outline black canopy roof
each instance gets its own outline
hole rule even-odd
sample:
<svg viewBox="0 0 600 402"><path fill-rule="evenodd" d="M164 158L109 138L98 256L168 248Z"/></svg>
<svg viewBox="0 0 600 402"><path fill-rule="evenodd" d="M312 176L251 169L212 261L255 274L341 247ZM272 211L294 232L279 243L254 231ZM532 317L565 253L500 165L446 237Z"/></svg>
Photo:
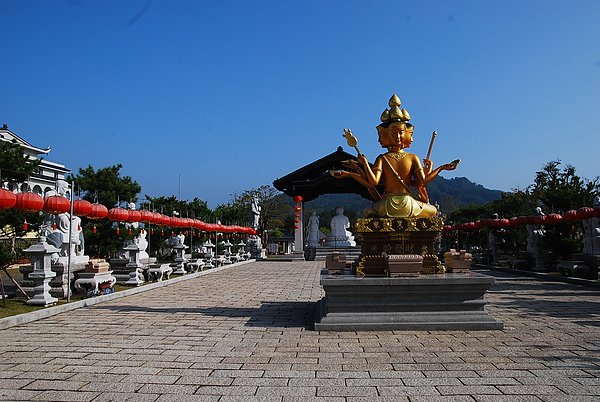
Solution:
<svg viewBox="0 0 600 402"><path fill-rule="evenodd" d="M341 145L336 151L290 173L282 177L275 180L273 184L276 189L292 197L299 195L306 201L314 199L323 194L340 193L344 193L357 194L368 200L375 201L366 188L354 180L349 178L339 179L332 176L329 172L331 170L340 170L345 169L341 162L347 160L356 160L356 157L344 151Z"/></svg>

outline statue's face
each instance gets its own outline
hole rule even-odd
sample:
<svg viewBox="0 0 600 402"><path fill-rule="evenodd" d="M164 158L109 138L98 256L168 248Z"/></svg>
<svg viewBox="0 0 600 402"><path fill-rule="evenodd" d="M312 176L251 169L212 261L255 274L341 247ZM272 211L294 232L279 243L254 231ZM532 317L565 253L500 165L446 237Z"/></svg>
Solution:
<svg viewBox="0 0 600 402"><path fill-rule="evenodd" d="M405 123L397 123L389 126L389 138L392 144L399 145L403 148L409 148L413 141L413 131L412 127L408 128Z"/></svg>

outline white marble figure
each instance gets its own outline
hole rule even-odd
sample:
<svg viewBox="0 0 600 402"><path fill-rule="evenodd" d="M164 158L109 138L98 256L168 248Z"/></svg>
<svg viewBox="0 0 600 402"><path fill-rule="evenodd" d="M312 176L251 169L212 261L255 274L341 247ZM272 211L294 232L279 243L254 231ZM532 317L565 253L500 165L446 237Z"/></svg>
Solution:
<svg viewBox="0 0 600 402"><path fill-rule="evenodd" d="M347 230L350 226L350 223L348 217L344 215L344 209L341 207L336 207L336 214L330 221L331 232L329 236L327 236L325 245L332 247L342 247L357 246L351 232Z"/></svg>
<svg viewBox="0 0 600 402"><path fill-rule="evenodd" d="M306 247L315 247L319 246L319 241L326 237L319 229L319 217L316 213L316 211L313 211L310 217L306 228L307 232L306 239Z"/></svg>
<svg viewBox="0 0 600 402"><path fill-rule="evenodd" d="M85 241L81 225L81 219L77 216L72 217L68 211L57 215L50 214L41 226L41 235L46 237L46 241L56 247L62 249L58 256L54 256L52 260L56 261L58 257L66 257L69 253L69 225L71 225L71 257L84 256L85 251L84 247ZM45 198L56 195L67 198L69 194L69 184L63 180L57 180L56 185L56 190L47 191Z"/></svg>
<svg viewBox="0 0 600 402"><path fill-rule="evenodd" d="M526 251L534 257L535 261L535 265L534 270L543 270L543 245L545 241L546 231L543 226L539 225L528 224L526 225L527 233L527 242ZM545 215L540 207L536 207L535 212L536 215Z"/></svg>
<svg viewBox="0 0 600 402"><path fill-rule="evenodd" d="M145 230L141 230L137 237L136 236L135 241L138 246L140 250L140 259L148 259L149 255L146 250L148 249L147 233Z"/></svg>
<svg viewBox="0 0 600 402"><path fill-rule="evenodd" d="M600 255L600 218L594 217L582 221L584 230L583 241L583 254L590 255ZM600 196L595 196L594 201L594 207L600 207Z"/></svg>
<svg viewBox="0 0 600 402"><path fill-rule="evenodd" d="M255 197L253 197L251 203L251 208L253 216L253 229L258 230L259 228L260 219L261 211L261 207L259 204L259 200Z"/></svg>

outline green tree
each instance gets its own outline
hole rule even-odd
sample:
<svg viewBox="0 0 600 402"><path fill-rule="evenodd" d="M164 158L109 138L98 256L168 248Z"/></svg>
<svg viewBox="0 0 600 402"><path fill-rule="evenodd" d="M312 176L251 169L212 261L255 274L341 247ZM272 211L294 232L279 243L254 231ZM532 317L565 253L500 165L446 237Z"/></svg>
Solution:
<svg viewBox="0 0 600 402"><path fill-rule="evenodd" d="M42 222L43 218L43 214L37 213L24 213L11 208L4 210L0 210L0 236L8 240L8 242L0 246L0 266L8 265L21 258L20 248L15 246L15 237L24 235L23 224L26 219L29 225L28 230L37 230ZM30 176L36 172L41 161L38 159L32 159L25 155L23 147L14 141L0 141L0 187L7 183L16 185L27 181Z"/></svg>
<svg viewBox="0 0 600 402"><path fill-rule="evenodd" d="M152 197L145 195L145 201L140 204L140 208L170 216L198 219L208 223L215 223L215 218L214 214L205 201L195 198L191 201L183 200L178 200L176 196L166 196ZM166 238L170 236L172 231L177 234L188 231L188 237L190 234L187 227L174 230L162 228L155 228L158 230L152 230L153 226L148 226L149 232L147 239L149 243L150 254L154 255L161 247ZM193 238L187 237L186 243L195 242ZM191 237L197 234L194 230ZM200 237L198 240L204 239Z"/></svg>
<svg viewBox="0 0 600 402"><path fill-rule="evenodd" d="M110 209L124 202L136 202L138 194L141 190L141 186L129 176L122 176L120 172L122 165L118 164L96 170L91 166L79 169L79 173L73 177L76 187L81 193L81 197L91 202L98 202ZM100 257L111 257L120 250L125 240L136 235L134 232L130 233L121 225L119 234L117 234L113 223L104 219L95 222L87 220L83 227L86 240L86 250L92 255ZM93 229L96 225L95 234Z"/></svg>
<svg viewBox="0 0 600 402"><path fill-rule="evenodd" d="M265 229L268 233L273 233L277 231L280 233L288 232L289 228L293 225L293 208L289 202L289 197L288 197L269 185L264 185L257 188L244 191L241 195L234 194L230 204L232 208L228 210L236 219L243 220L242 226L252 226L254 220L254 216L252 210L252 203L255 202L260 209L260 218L258 224L258 230L264 233ZM268 239L263 234L263 241L265 245Z"/></svg>
<svg viewBox="0 0 600 402"><path fill-rule="evenodd" d="M560 159L546 163L540 170L535 173L534 183L523 190L516 190L503 194L501 199L481 206L470 206L456 210L448 215L447 220L449 224L467 222L490 218L496 212L500 218L510 218L516 216L533 215L536 207L540 205L546 214L555 212L561 213L584 206L591 206L595 195L600 193L599 179L587 180L577 175L576 170L572 165L566 165L563 169ZM546 249L555 253L557 258L567 259L574 253L581 250L581 229L580 225L565 222L547 226ZM521 227L516 227L504 231L502 235L505 241L504 251L518 252L525 248L526 240L526 231ZM468 235L472 244L479 245L483 247L487 246L487 235L489 228L458 234L462 237Z"/></svg>
<svg viewBox="0 0 600 402"><path fill-rule="evenodd" d="M546 212L564 212L571 209L576 209L583 206L592 206L594 196L600 192L599 179L589 180L582 178L576 174L576 168L568 164L561 169L561 160L556 160L546 163L540 171L536 172L534 183L530 188L533 196L539 199L546 208Z"/></svg>

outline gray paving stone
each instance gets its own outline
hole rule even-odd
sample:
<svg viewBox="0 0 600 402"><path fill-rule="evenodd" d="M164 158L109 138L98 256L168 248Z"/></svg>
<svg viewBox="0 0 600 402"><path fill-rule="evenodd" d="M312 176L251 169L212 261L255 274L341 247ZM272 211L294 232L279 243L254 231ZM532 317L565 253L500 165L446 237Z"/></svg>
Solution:
<svg viewBox="0 0 600 402"><path fill-rule="evenodd" d="M149 291L75 310L0 331L0 400L64 400L137 400L141 401L264 400L282 401L309 400L338 401L572 401L600 399L595 390L600 387L600 327L584 323L597 319L600 296L597 291L572 285L499 275L496 284L486 296L489 313L505 323L505 331L443 331L313 332L310 325L316 302L323 294L319 284L320 262L257 262L225 269ZM103 388L114 383L110 392Z"/></svg>
<svg viewBox="0 0 600 402"><path fill-rule="evenodd" d="M39 394L35 395L31 400L38 401L51 401L72 402L85 402L94 400L99 394L98 392L88 392L80 391L78 392L66 390L51 390L47 391L44 391Z"/></svg>
<svg viewBox="0 0 600 402"><path fill-rule="evenodd" d="M93 399L93 402L122 402L120 401L129 402L154 402L161 396L157 394L148 394L126 393L114 392L103 392Z"/></svg>

